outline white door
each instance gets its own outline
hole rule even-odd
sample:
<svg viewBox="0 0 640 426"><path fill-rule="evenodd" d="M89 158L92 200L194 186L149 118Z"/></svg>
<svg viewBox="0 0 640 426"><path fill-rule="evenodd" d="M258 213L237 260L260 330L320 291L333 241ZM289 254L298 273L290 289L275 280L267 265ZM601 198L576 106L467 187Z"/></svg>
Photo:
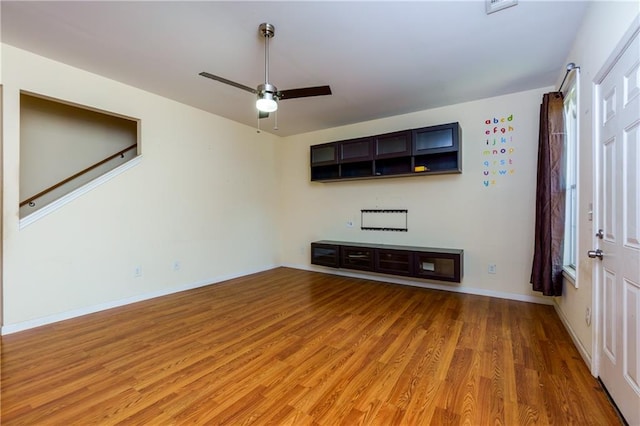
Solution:
<svg viewBox="0 0 640 426"><path fill-rule="evenodd" d="M599 376L629 425L640 425L640 177L640 41L636 30L620 55L613 61L596 88L596 157L599 176L597 194L597 227L602 230L596 240L602 255L601 260L595 260L595 276L599 281L599 337L598 342ZM590 251L590 257L601 254Z"/></svg>

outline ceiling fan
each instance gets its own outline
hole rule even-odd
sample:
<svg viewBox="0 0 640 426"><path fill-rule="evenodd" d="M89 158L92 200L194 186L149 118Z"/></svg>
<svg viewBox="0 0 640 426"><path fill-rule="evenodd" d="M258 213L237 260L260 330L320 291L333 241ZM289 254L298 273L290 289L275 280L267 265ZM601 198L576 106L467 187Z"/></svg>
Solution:
<svg viewBox="0 0 640 426"><path fill-rule="evenodd" d="M290 99L308 97L328 95L332 93L329 85L285 90L279 91L273 84L269 83L269 39L274 37L275 31L275 27L271 24L263 23L259 25L259 32L264 37L265 43L265 79L263 84L258 85L256 89L247 86L227 79L207 72L200 72L199 75L205 77L221 82L252 93L257 95L256 106L259 114L259 118L264 118L268 117L270 112L276 111L278 107L278 101Z"/></svg>

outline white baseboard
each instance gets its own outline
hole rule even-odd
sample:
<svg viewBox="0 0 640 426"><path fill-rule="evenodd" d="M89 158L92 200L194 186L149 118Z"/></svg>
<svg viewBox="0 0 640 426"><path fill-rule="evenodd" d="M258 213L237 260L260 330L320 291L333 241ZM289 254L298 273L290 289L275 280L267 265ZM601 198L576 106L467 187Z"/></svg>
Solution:
<svg viewBox="0 0 640 426"><path fill-rule="evenodd" d="M424 288L441 290L460 293L486 296L504 299L527 302L548 305L554 304L550 297L516 294L469 287L461 287L454 284L449 285L410 280L387 275L371 273L360 273L339 269L329 269L304 265L285 264L281 266L297 269L349 277L378 281Z"/></svg>
<svg viewBox="0 0 640 426"><path fill-rule="evenodd" d="M53 323L70 319L126 305L143 301L176 293L223 282L232 279L276 268L279 265L272 265L267 267L243 272L218 276L213 278L159 290L122 299L76 309L30 320L14 324L4 325L1 329L0 335L6 335Z"/></svg>
<svg viewBox="0 0 640 426"><path fill-rule="evenodd" d="M563 312L556 303L552 303L556 312L562 323L569 334L573 342L584 361L592 374L593 374L592 365L592 360L591 356L583 344L577 336L571 325L566 317Z"/></svg>

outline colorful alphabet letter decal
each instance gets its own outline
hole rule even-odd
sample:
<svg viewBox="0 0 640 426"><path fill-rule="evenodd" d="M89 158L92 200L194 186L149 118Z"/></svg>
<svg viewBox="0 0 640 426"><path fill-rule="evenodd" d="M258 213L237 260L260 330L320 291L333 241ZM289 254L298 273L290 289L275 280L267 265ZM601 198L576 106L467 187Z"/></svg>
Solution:
<svg viewBox="0 0 640 426"><path fill-rule="evenodd" d="M484 119L484 128L482 152L482 182L484 187L489 187L495 185L501 180L506 178L511 175L515 174L514 162L513 160L515 151L513 135L515 131L514 118L513 114L503 116L497 115Z"/></svg>

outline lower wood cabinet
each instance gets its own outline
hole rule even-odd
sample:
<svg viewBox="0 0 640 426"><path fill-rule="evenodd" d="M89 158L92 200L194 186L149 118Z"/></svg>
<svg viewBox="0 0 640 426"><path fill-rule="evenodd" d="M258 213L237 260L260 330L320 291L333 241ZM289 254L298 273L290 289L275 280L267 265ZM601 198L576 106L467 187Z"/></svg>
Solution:
<svg viewBox="0 0 640 426"><path fill-rule="evenodd" d="M394 275L414 277L440 281L461 282L463 274L463 250L457 249L447 249L407 246L402 246L360 243L323 240L311 243L311 263L329 267L368 271Z"/></svg>

